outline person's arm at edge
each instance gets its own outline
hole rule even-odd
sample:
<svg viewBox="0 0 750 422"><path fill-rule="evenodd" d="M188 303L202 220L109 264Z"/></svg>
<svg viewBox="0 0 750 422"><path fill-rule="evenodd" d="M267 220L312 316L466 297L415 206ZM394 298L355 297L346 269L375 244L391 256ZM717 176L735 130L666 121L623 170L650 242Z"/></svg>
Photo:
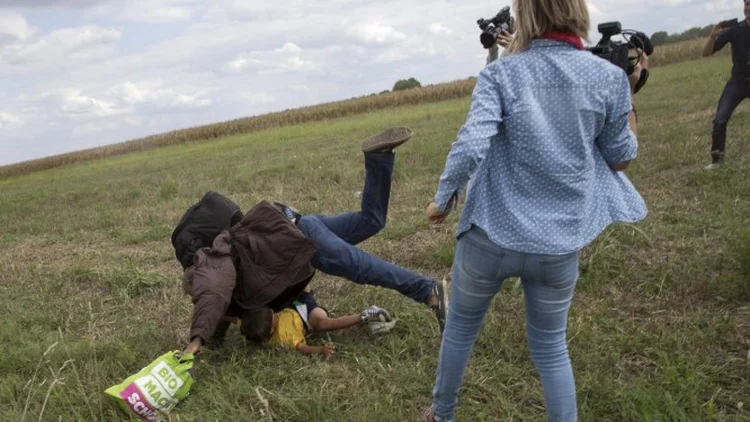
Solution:
<svg viewBox="0 0 750 422"><path fill-rule="evenodd" d="M631 103L631 109L628 118L628 122L630 129L637 138L638 134L638 116L635 104L635 96L634 87L638 82L643 69L648 69L648 56L644 54L639 50L638 52L642 54L639 62L635 68L633 74L629 75L628 80L631 89L630 93ZM609 166L614 171L623 171L628 168L632 160L628 160L621 163L619 163Z"/></svg>
<svg viewBox="0 0 750 422"><path fill-rule="evenodd" d="M722 48L727 44L728 38L724 37L721 38L721 42L717 43L717 40L720 35L724 34L724 28L717 24L713 29L709 36L707 41L703 49L702 54L703 57L709 57Z"/></svg>

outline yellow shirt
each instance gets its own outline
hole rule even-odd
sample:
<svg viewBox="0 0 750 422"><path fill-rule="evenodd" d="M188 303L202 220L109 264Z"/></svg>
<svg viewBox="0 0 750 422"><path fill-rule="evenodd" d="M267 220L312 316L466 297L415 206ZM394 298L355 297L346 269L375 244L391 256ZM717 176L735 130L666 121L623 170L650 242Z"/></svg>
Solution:
<svg viewBox="0 0 750 422"><path fill-rule="evenodd" d="M299 343L305 344L305 329L303 320L294 309L285 309L276 314L277 320L277 326L268 344L271 345L279 345L295 349Z"/></svg>

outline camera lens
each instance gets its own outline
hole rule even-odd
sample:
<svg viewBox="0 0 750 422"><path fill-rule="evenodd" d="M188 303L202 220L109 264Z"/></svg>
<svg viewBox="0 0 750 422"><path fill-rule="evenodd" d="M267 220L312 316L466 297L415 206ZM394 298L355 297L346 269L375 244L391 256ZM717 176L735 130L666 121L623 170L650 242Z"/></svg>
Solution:
<svg viewBox="0 0 750 422"><path fill-rule="evenodd" d="M482 32L480 36L480 41L484 48L488 49L492 47L496 42L497 40L497 36L494 31L485 31L487 32Z"/></svg>

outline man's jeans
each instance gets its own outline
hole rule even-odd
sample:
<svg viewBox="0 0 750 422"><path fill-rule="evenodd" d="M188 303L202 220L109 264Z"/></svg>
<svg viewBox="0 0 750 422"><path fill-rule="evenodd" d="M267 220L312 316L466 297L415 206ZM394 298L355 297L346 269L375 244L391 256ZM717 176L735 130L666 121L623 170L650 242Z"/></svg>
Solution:
<svg viewBox="0 0 750 422"><path fill-rule="evenodd" d="M566 341L567 316L577 279L579 256L578 252L565 255L543 255L525 254L504 249L491 242L482 230L475 226L459 238L453 266L453 276L447 320L440 352L435 385L433 391L433 413L438 421L453 421L457 397L474 343L482 326L484 316L505 278L521 277L525 297L527 342L532 359L541 378L548 421L576 421L577 413L575 384Z"/></svg>
<svg viewBox="0 0 750 422"><path fill-rule="evenodd" d="M713 162L720 161L724 154L726 143L726 132L728 123L735 109L745 98L750 97L750 80L741 80L732 78L726 84L718 104L716 115L713 121L712 146L711 151L713 158Z"/></svg>
<svg viewBox="0 0 750 422"><path fill-rule="evenodd" d="M313 267L327 274L346 278L357 283L377 286L395 290L420 303L426 301L434 285L433 280L400 267L370 254L354 246L376 234L385 226L388 208L395 155L391 153L365 153L365 164L366 176L362 196L361 211L341 214L334 216L310 215L301 217L299 227L304 234L318 246L318 252L313 258L312 263Z"/></svg>

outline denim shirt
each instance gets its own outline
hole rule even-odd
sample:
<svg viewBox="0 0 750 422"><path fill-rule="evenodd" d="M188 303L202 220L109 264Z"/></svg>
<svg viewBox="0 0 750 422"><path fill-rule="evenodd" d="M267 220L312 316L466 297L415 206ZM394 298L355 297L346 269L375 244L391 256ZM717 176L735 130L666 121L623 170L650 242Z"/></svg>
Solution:
<svg viewBox="0 0 750 422"><path fill-rule="evenodd" d="M592 54L559 40L534 40L526 52L502 57L485 67L478 77L467 119L451 148L435 199L439 209L444 211L452 196L464 188L471 176L472 183L459 224L458 236L475 225L484 230L494 243L507 249L527 253L558 255L574 252L589 244L612 222L637 222L646 216L646 204L623 172L613 172L609 166L636 158L638 145L628 121L631 104L629 83L623 70Z"/></svg>

